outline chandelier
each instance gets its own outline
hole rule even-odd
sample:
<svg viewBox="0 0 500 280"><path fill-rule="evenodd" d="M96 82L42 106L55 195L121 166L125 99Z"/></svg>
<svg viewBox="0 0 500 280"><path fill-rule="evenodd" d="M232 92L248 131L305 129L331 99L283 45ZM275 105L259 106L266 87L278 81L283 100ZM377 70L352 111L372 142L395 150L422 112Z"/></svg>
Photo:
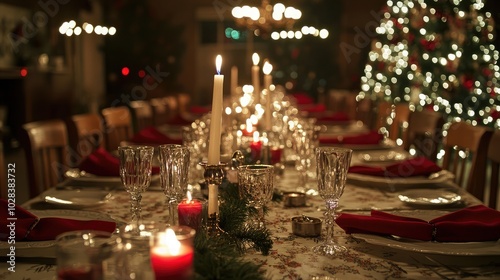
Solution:
<svg viewBox="0 0 500 280"><path fill-rule="evenodd" d="M290 30L293 26L296 20L301 19L302 13L300 10L290 6L286 7L283 3L276 3L274 6L270 4L268 0L263 0L260 7L252 7L247 5L241 6L237 6L232 9L232 14L235 19L235 21L238 26L246 28L253 31L256 36L262 35L265 36L269 35L273 30L282 29Z"/></svg>

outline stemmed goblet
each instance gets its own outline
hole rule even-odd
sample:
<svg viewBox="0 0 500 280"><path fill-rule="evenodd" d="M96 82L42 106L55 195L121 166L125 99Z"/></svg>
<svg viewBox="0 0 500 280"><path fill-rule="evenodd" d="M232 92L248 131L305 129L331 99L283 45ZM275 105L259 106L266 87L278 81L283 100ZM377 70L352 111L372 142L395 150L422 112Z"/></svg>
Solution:
<svg viewBox="0 0 500 280"><path fill-rule="evenodd" d="M319 147L315 149L317 165L318 188L319 194L325 201L326 205L326 210L324 214L325 219L326 235L322 244L313 247L313 251L320 254L333 256L338 254L347 250L344 246L338 245L334 240L334 222L337 217L335 211L338 205L339 200L343 193L345 186L348 171L350 164L352 154L352 150L344 148L330 147Z"/></svg>
<svg viewBox="0 0 500 280"><path fill-rule="evenodd" d="M274 166L268 165L254 164L256 165L244 165L238 167L238 181L240 196L245 199L247 199L248 205L257 209L258 215L256 224L259 229L265 226L263 208L267 202L268 202L272 199L274 183Z"/></svg>
<svg viewBox="0 0 500 280"><path fill-rule="evenodd" d="M175 214L177 213L177 206L180 201L185 198L188 190L188 175L190 163L190 152L188 147L186 146L174 144L159 145L160 176L161 185L169 206L170 221L169 222L172 226L176 224Z"/></svg>
<svg viewBox="0 0 500 280"><path fill-rule="evenodd" d="M120 160L120 169L119 171L122 183L126 191L130 194L131 202L131 206L132 222L140 222L141 208L140 204L142 197L142 193L147 190L151 182L152 166L154 148L150 146L124 146L122 147L118 147L118 152Z"/></svg>

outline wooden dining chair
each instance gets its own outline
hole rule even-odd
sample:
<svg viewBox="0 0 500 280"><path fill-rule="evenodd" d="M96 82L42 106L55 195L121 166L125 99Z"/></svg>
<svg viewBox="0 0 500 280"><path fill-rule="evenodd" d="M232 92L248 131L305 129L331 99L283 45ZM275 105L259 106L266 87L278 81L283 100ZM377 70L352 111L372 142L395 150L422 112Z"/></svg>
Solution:
<svg viewBox="0 0 500 280"><path fill-rule="evenodd" d="M155 126L159 126L167 124L167 123L170 119L170 115L171 115L168 103L167 104L166 99L162 98L154 98L150 100L150 104L152 108L153 116L153 125Z"/></svg>
<svg viewBox="0 0 500 280"><path fill-rule="evenodd" d="M391 112L392 122L389 127L389 138L396 141L400 138L403 142L406 138L406 136L408 125L409 116L411 111L408 103L399 103L394 105L394 110Z"/></svg>
<svg viewBox="0 0 500 280"><path fill-rule="evenodd" d="M149 102L141 100L136 100L138 101L131 101L130 105L132 112L134 123L134 132L138 132L147 127L153 126L153 110Z"/></svg>
<svg viewBox="0 0 500 280"><path fill-rule="evenodd" d="M489 187L489 192L488 207L495 209L499 209L500 205L497 205L498 193L500 186L499 182L500 172L500 130L496 130L493 134L488 147L487 157L489 161L490 167L490 174L489 178L490 182Z"/></svg>
<svg viewBox="0 0 500 280"><path fill-rule="evenodd" d="M30 197L35 197L45 190L49 188L53 187L64 179L64 173L68 168L68 153L67 149L68 145L66 124L61 120L48 120L44 121L34 122L23 124L20 136L20 142L25 152L28 175Z"/></svg>
<svg viewBox="0 0 500 280"><path fill-rule="evenodd" d="M76 153L77 157L72 165L75 167L79 166L80 162L93 152L100 147L105 148L104 127L103 119L97 114L93 113L87 114L72 115L67 122L68 135L69 145L72 152Z"/></svg>
<svg viewBox="0 0 500 280"><path fill-rule="evenodd" d="M362 98L364 99L357 99L356 110L356 115L355 119L362 122L364 124L369 128L375 127L374 126L374 122L373 120L375 119L374 115L374 111L372 105L373 103L371 99L367 98Z"/></svg>
<svg viewBox="0 0 500 280"><path fill-rule="evenodd" d="M379 130L384 128L387 129L389 125L387 121L391 114L393 109L392 108L392 103L388 101L382 100L380 100L376 106L377 110L376 111L376 116L374 129Z"/></svg>
<svg viewBox="0 0 500 280"><path fill-rule="evenodd" d="M474 126L465 122L453 122L445 132L445 136L443 140L443 145L444 155L442 163L442 167L452 172L455 176L455 183L464 188L470 193L482 201L484 200L486 157L489 141L492 135L492 130L486 127L480 126Z"/></svg>
<svg viewBox="0 0 500 280"><path fill-rule="evenodd" d="M420 111L414 111L409 114L408 121L408 126L405 139L403 139L403 148L407 151L413 151L416 156L424 156L435 162L437 161L437 155L441 145L443 137L443 126L445 121L441 113L428 110L424 110Z"/></svg>
<svg viewBox="0 0 500 280"><path fill-rule="evenodd" d="M123 106L119 107L112 107L106 108L101 111L105 124L105 136L106 150L111 151L115 151L122 141L127 141L131 138L133 133L132 124L132 120L131 116L130 111L127 107Z"/></svg>

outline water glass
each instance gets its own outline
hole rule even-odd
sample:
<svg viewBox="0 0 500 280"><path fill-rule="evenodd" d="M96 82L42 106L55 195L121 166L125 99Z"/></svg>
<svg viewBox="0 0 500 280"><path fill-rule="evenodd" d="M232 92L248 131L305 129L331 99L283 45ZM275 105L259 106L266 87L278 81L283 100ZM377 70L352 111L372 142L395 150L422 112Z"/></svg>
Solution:
<svg viewBox="0 0 500 280"><path fill-rule="evenodd" d="M170 219L169 223L175 226L177 219L175 218L177 211L177 204L184 198L185 198L188 191L188 175L190 163L190 152L187 146L173 144L159 145L160 173L160 177L161 185L169 206Z"/></svg>
<svg viewBox="0 0 500 280"><path fill-rule="evenodd" d="M57 279L62 280L84 279L93 280L101 280L106 278L107 273L105 263L112 257L113 241L109 232L93 231L70 231L57 236L56 241L56 245Z"/></svg>
<svg viewBox="0 0 500 280"><path fill-rule="evenodd" d="M324 214L324 218L326 231L326 235L322 244L313 247L314 252L324 255L334 256L347 250L345 247L337 244L334 240L334 222L337 217L335 211L338 205L339 200L344 191L352 154L352 150L344 148L330 147L320 147L315 149L317 165L318 189L319 194L324 200L326 204L326 210Z"/></svg>
<svg viewBox="0 0 500 280"><path fill-rule="evenodd" d="M265 227L263 207L268 202L272 199L274 183L274 166L268 165L255 164L253 165L244 165L238 167L238 180L240 196L247 201L248 205L257 209L258 213L256 224L258 228Z"/></svg>
<svg viewBox="0 0 500 280"><path fill-rule="evenodd" d="M141 208L140 204L142 197L142 192L146 191L151 182L152 165L154 150L154 148L150 146L123 146L118 148L118 152L120 160L120 177L126 191L130 194L131 200L131 208L132 220L137 222L140 220Z"/></svg>
<svg viewBox="0 0 500 280"><path fill-rule="evenodd" d="M128 224L119 228L119 236L116 240L116 245L114 251L114 279L126 280L139 279L153 279L154 277L150 259L150 240L157 232L164 231L169 225L165 223L155 222L149 221L151 222L145 222Z"/></svg>

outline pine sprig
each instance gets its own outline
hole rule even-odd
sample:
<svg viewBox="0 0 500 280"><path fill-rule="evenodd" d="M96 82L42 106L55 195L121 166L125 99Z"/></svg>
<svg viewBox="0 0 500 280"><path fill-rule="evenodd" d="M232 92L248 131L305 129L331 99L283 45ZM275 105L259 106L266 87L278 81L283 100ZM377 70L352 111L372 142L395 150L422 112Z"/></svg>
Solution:
<svg viewBox="0 0 500 280"><path fill-rule="evenodd" d="M220 210L220 219L219 226L227 233L219 237L207 236L206 232L202 230L198 231L194 240L195 256L194 263L195 279L205 280L220 279L253 279L257 280L266 279L264 272L261 266L249 261L244 261L241 257L245 249L249 246L265 255L269 254L273 244L269 230L262 228L255 228L247 226L246 222L249 216L253 214L254 209L247 206L247 200L240 198L237 184L232 184L225 180L220 189L220 197L221 201Z"/></svg>

